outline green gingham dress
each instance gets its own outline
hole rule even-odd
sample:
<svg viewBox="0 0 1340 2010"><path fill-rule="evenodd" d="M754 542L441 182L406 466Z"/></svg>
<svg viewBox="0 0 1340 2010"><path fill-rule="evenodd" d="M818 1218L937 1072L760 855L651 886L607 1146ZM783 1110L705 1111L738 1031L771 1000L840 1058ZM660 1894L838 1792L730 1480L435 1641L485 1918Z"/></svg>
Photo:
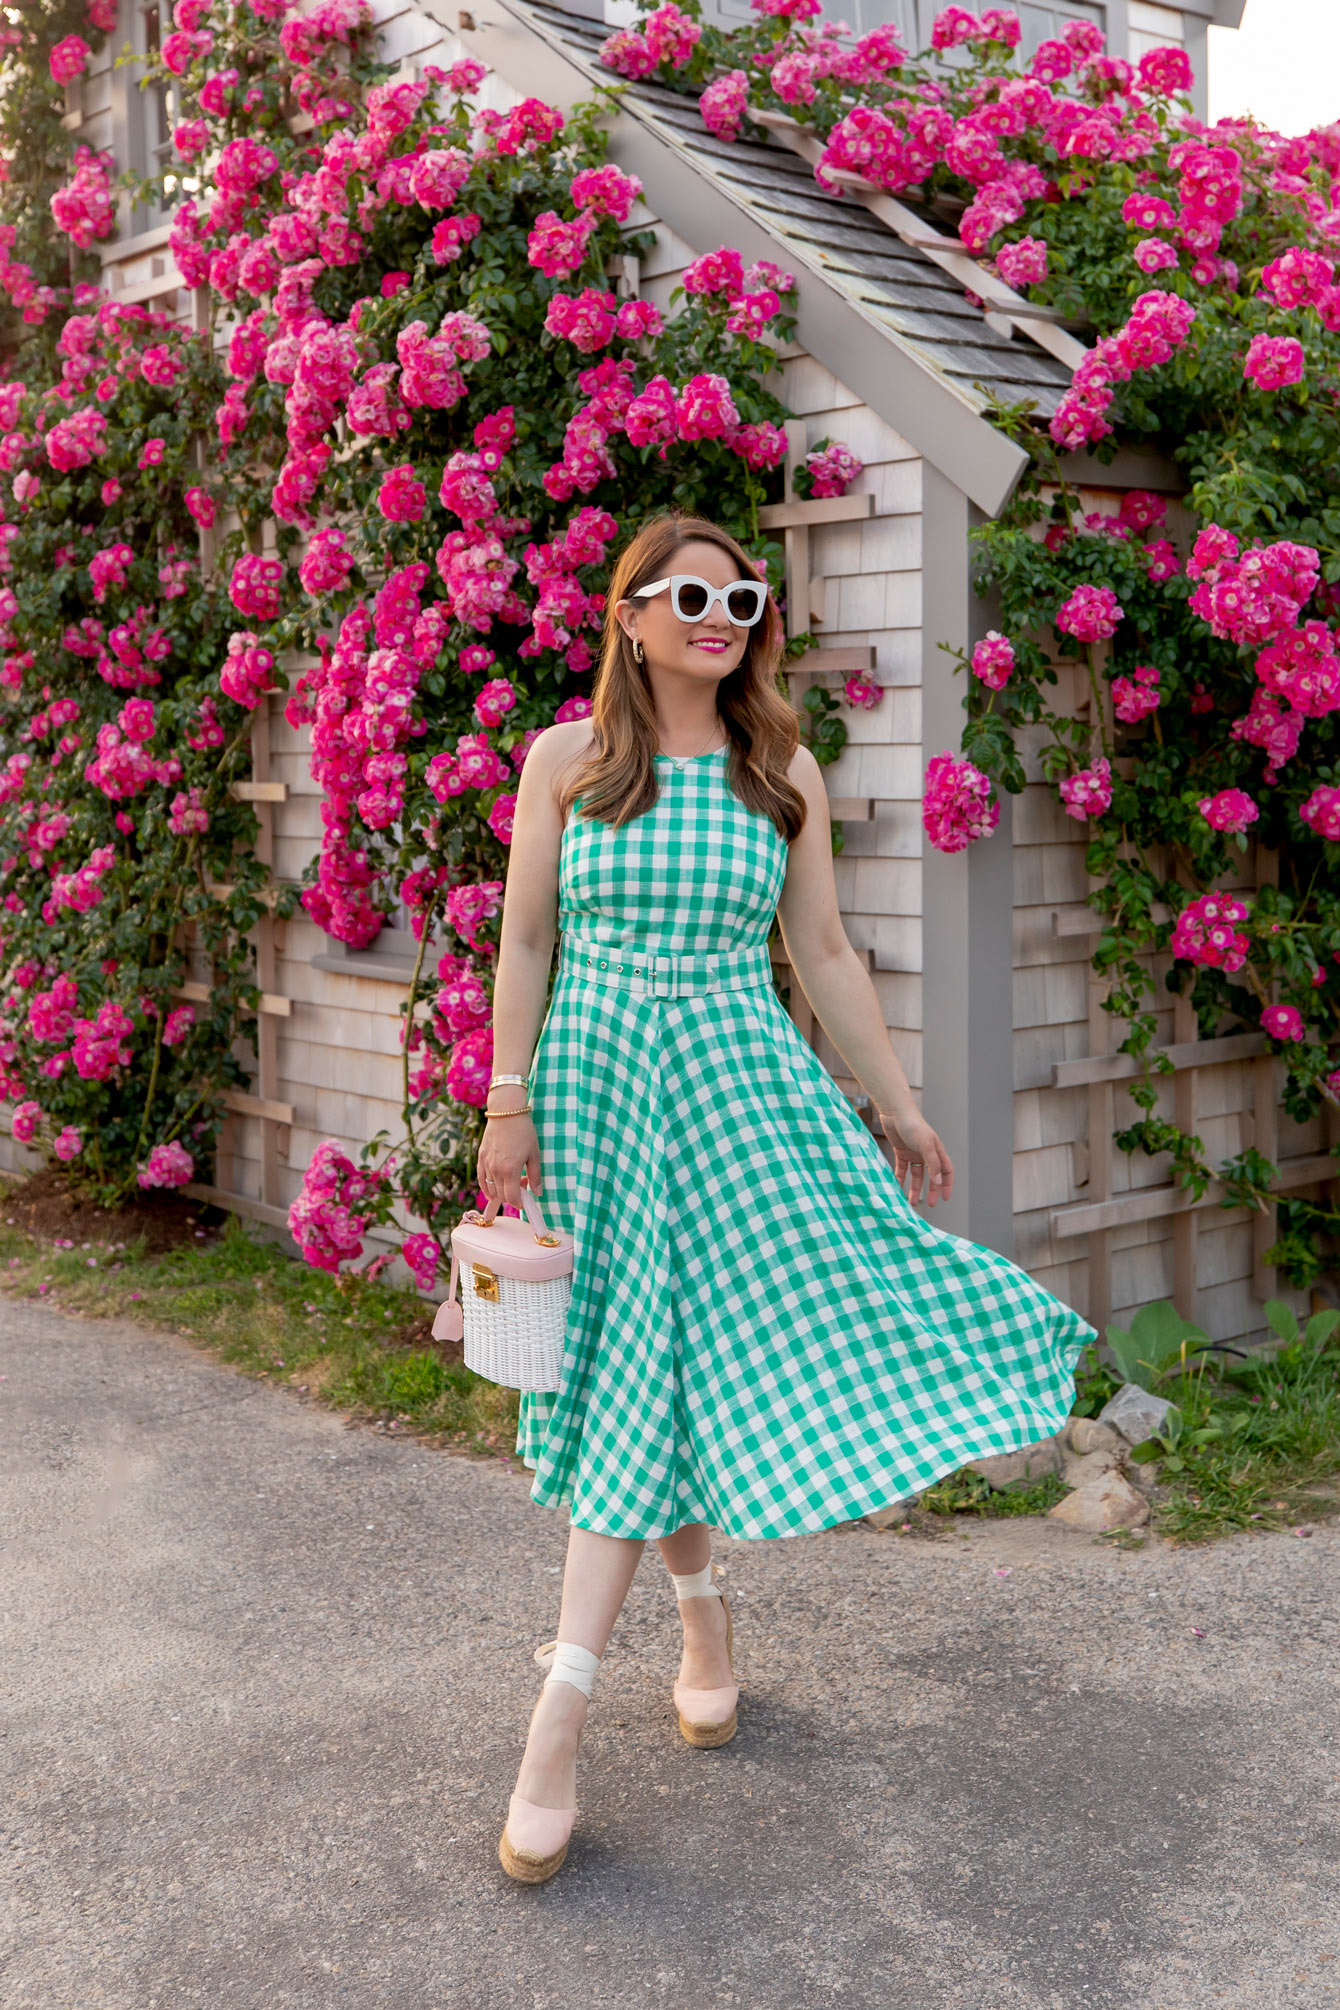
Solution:
<svg viewBox="0 0 1340 2010"><path fill-rule="evenodd" d="M748 809L729 787L727 748L677 764L657 754L658 801L619 830L570 810L561 839L559 881L560 967L533 1060L531 1093L541 1157L541 1207L577 1244L559 1390L522 1394L517 1447L538 1504L569 1507L572 1525L622 1538L654 1538L699 1521L739 1538L777 1538L818 1530L908 1497L976 1457L1022 1447L1059 1429L1073 1401L1075 1364L1093 1329L1008 1260L932 1226L916 1213L871 1134L790 1020L772 985L767 940L786 875L787 843L771 820Z"/></svg>

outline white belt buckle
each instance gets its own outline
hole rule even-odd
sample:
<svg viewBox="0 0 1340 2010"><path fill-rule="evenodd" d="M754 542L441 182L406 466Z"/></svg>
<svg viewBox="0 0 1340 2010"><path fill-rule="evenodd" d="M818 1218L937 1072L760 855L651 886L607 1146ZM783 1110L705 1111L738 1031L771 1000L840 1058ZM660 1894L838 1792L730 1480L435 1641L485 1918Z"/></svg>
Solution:
<svg viewBox="0 0 1340 2010"><path fill-rule="evenodd" d="M649 994L657 998L667 999L675 995L673 988L677 978L677 959L673 952L660 952L650 958L648 978ZM661 964L667 964L668 968L661 969Z"/></svg>

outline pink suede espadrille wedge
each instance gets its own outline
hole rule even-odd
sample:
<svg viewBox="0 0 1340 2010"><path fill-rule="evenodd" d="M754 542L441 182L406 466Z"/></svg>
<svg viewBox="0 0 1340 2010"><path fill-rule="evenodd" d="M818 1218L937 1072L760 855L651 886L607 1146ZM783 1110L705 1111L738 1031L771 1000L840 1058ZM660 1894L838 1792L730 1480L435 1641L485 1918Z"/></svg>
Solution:
<svg viewBox="0 0 1340 2010"><path fill-rule="evenodd" d="M513 1791L509 1799L508 1814L498 1845L499 1862L510 1877L521 1882L538 1885L554 1875L565 1860L578 1808L562 1809L540 1805ZM552 1682L567 1682L589 1697L602 1658L578 1644L555 1641L542 1644L533 1655L537 1663L550 1669L540 1695ZM583 1732L578 1731L578 1751Z"/></svg>
<svg viewBox="0 0 1340 2010"><path fill-rule="evenodd" d="M693 1688L677 1680L672 1688L680 1733L690 1745L699 1748L714 1748L725 1744L736 1734L739 1682L708 1689ZM715 1581L710 1563L699 1573L672 1577L678 1600L699 1596L714 1596L720 1599L726 1618L727 1632L726 1643L728 1660L733 1670L733 1624L728 1598Z"/></svg>

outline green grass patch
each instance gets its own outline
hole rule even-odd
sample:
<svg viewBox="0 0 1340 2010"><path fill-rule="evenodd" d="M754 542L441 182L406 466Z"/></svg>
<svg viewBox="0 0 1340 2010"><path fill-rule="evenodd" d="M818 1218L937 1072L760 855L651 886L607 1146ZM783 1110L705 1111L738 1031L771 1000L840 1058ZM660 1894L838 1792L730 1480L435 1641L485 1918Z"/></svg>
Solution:
<svg viewBox="0 0 1340 2010"><path fill-rule="evenodd" d="M1160 1381L1159 1392L1174 1402L1181 1414L1180 1430L1137 1450L1158 1459L1159 1488L1152 1519L1156 1532L1183 1542L1205 1541L1246 1529L1297 1527L1340 1512L1340 1337L1334 1335L1319 1345L1300 1334L1297 1340L1246 1358L1200 1356L1195 1370Z"/></svg>
<svg viewBox="0 0 1340 2010"><path fill-rule="evenodd" d="M413 1292L347 1275L336 1278L294 1260L232 1216L218 1235L153 1256L142 1243L87 1242L67 1249L0 1223L0 1282L12 1297L27 1298L88 1318L126 1317L188 1336L245 1374L294 1387L325 1406L490 1453L514 1451L518 1396L474 1375L452 1349L441 1347L431 1339L431 1309Z"/></svg>
<svg viewBox="0 0 1340 2010"><path fill-rule="evenodd" d="M997 1518L1044 1514L1071 1490L1057 1474L1046 1474L1035 1480L1014 1482L999 1490L993 1489L982 1475L966 1467L940 1480L918 1497L917 1507L935 1516L964 1515Z"/></svg>

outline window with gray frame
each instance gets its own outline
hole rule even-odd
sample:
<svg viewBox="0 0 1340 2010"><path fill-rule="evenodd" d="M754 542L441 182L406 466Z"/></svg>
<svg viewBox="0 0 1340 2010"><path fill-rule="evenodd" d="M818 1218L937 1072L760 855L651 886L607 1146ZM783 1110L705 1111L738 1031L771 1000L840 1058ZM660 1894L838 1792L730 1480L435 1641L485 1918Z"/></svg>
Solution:
<svg viewBox="0 0 1340 2010"><path fill-rule="evenodd" d="M128 63L113 68L112 89L115 122L119 129L116 148L118 160L143 177L156 176L171 168L173 156L172 134L176 116L175 89L159 82L141 85L144 74L142 63ZM122 0L114 41L117 56L128 45L137 58L156 52L170 26L170 0ZM175 178L169 177L162 195L150 203L136 205L125 226L132 236L167 223L181 191Z"/></svg>

